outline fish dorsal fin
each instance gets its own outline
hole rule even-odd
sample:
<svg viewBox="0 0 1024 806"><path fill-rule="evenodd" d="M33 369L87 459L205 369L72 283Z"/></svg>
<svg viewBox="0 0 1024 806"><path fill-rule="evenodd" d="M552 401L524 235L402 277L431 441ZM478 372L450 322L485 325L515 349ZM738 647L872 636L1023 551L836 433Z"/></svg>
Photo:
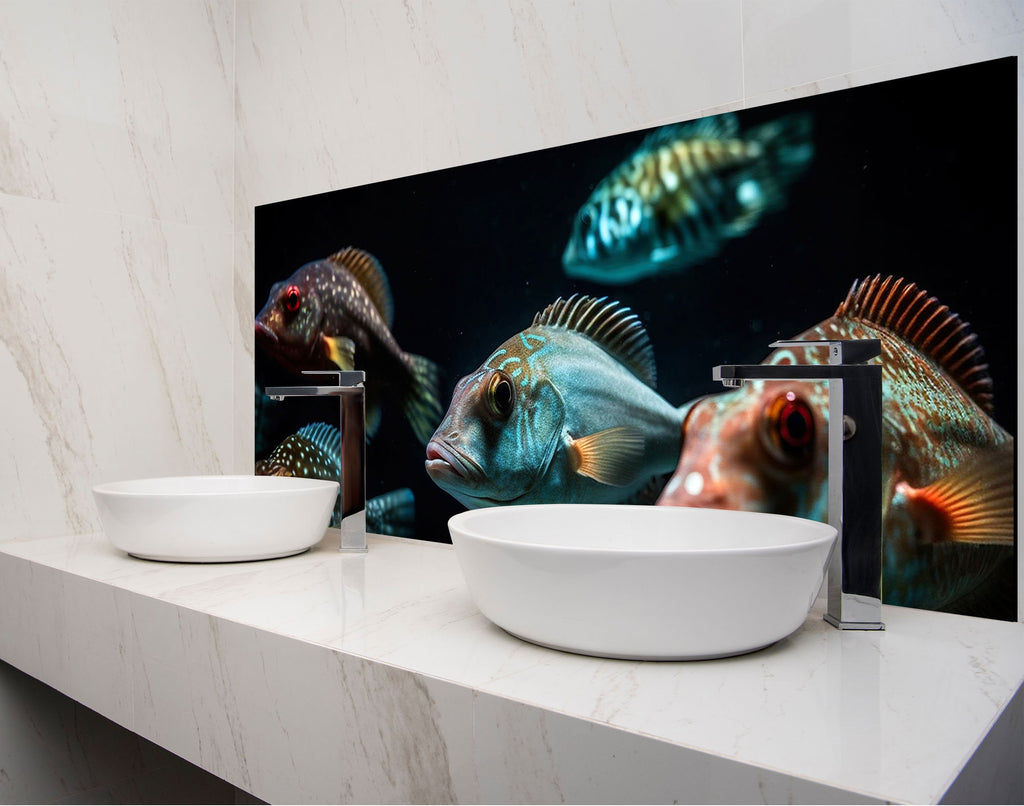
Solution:
<svg viewBox="0 0 1024 806"><path fill-rule="evenodd" d="M936 361L951 378L986 412L992 413L994 406L992 381L982 346L969 324L911 281L891 276L876 275L856 282L836 312L835 317L857 320L886 329Z"/></svg>
<svg viewBox="0 0 1024 806"><path fill-rule="evenodd" d="M585 295L575 294L567 299L559 298L534 317L533 326L559 327L577 332L591 339L651 388L656 388L656 371L653 349L646 330L637 316L627 307L616 301L611 301L606 297L596 298Z"/></svg>
<svg viewBox="0 0 1024 806"><path fill-rule="evenodd" d="M706 117L696 120L662 126L654 131L645 138L642 144L642 148L656 148L682 140L693 139L718 140L733 139L739 137L739 125L737 117L732 112Z"/></svg>
<svg viewBox="0 0 1024 806"><path fill-rule="evenodd" d="M393 299L388 279L379 261L372 254L352 246L343 249L328 257L327 260L348 270L364 289L385 321L389 329L393 328L394 310Z"/></svg>

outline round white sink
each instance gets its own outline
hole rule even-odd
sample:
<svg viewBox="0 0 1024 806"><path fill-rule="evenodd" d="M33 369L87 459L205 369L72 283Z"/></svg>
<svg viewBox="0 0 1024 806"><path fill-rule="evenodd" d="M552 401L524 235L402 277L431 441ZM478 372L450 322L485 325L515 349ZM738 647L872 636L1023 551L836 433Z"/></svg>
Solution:
<svg viewBox="0 0 1024 806"><path fill-rule="evenodd" d="M827 524L782 515L683 507L555 504L499 507L466 511L450 518L449 527L454 547L472 597L487 618L513 635L541 645L586 655L647 660L690 660L722 657L755 651L788 636L802 625L818 593L837 532Z"/></svg>
<svg viewBox="0 0 1024 806"><path fill-rule="evenodd" d="M304 551L322 539L331 517L340 487L336 481L280 476L186 476L111 482L92 488L105 534L116 547L143 559L185 562L224 562L278 558Z"/></svg>

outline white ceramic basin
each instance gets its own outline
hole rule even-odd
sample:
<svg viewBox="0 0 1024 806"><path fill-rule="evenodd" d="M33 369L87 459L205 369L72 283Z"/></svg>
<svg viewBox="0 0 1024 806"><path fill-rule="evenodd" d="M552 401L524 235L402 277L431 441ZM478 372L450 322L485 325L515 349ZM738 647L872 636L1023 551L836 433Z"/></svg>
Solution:
<svg viewBox="0 0 1024 806"><path fill-rule="evenodd" d="M647 660L688 660L721 657L758 650L787 636L803 624L819 590L837 531L826 524L787 516L683 507L557 504L498 507L466 511L449 519L449 530L470 593L485 616L511 634L545 646L588 655Z"/></svg>
<svg viewBox="0 0 1024 806"><path fill-rule="evenodd" d="M186 562L225 562L277 558L302 552L321 540L328 525L340 486L335 481L277 476L186 476L114 482L98 485L93 490L105 534L116 547L143 559Z"/></svg>

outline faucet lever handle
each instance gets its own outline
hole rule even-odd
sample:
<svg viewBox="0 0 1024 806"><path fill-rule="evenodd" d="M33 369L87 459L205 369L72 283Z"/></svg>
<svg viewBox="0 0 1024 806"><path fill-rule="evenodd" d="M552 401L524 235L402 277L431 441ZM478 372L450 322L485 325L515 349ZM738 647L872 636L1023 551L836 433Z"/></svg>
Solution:
<svg viewBox="0 0 1024 806"><path fill-rule="evenodd" d="M327 375L334 376L339 387L355 387L365 382L365 372L356 370L351 371L339 370L303 370L302 375Z"/></svg>
<svg viewBox="0 0 1024 806"><path fill-rule="evenodd" d="M829 345L829 364L836 365L843 364L847 365L864 363L881 354L881 344L879 339L853 339L849 340L776 340L768 346L772 348L787 347L810 347L822 345Z"/></svg>

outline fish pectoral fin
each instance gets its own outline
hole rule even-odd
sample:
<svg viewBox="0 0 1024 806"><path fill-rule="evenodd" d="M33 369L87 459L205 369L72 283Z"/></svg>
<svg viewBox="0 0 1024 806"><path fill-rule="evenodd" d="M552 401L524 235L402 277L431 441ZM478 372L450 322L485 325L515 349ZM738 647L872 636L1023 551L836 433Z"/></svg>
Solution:
<svg viewBox="0 0 1024 806"><path fill-rule="evenodd" d="M640 429L628 426L622 426L608 429L576 439L568 436L568 448L571 470L608 486L625 486L635 481L641 469L644 449L644 436Z"/></svg>
<svg viewBox="0 0 1024 806"><path fill-rule="evenodd" d="M901 491L907 500L909 509L920 531L922 543L951 543L1012 546L1014 541L1014 475L1015 467L1012 444L994 451L987 451L932 484L922 488L901 484Z"/></svg>
<svg viewBox="0 0 1024 806"><path fill-rule="evenodd" d="M350 371L355 369L355 344L352 339L345 337L334 337L322 336L326 356L343 371Z"/></svg>

